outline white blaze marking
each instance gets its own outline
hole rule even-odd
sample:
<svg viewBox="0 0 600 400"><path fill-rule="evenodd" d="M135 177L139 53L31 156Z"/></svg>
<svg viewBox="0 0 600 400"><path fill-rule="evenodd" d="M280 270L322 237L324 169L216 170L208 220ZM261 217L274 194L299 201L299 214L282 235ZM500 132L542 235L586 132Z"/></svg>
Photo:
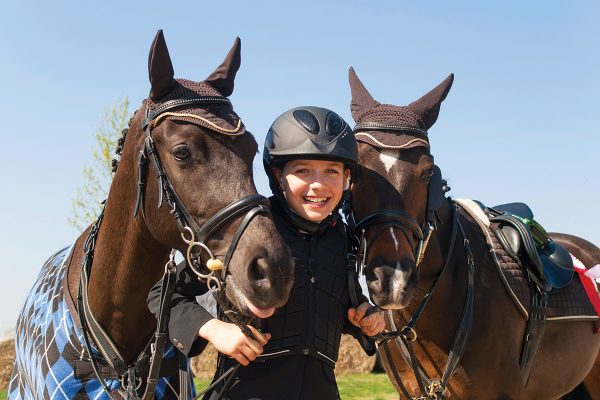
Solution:
<svg viewBox="0 0 600 400"><path fill-rule="evenodd" d="M392 167L396 162L398 159L399 154L399 150L386 149L382 149L379 156L380 160L383 164L385 168L387 173L389 173L389 172Z"/></svg>
<svg viewBox="0 0 600 400"><path fill-rule="evenodd" d="M389 227L391 237L392 237L395 246L396 252L396 254L398 254L399 248L399 243L396 237L394 232L393 227ZM396 262L395 269L399 270L401 266L399 259Z"/></svg>
<svg viewBox="0 0 600 400"><path fill-rule="evenodd" d="M398 253L399 243L396 237L392 227L389 227L390 232L392 239L393 239L396 250Z"/></svg>

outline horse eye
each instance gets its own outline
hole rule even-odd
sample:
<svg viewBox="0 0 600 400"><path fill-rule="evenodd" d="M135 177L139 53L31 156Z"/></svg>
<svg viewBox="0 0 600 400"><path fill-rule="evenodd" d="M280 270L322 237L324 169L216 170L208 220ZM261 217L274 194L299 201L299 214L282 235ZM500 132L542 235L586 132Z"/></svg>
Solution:
<svg viewBox="0 0 600 400"><path fill-rule="evenodd" d="M184 161L190 158L191 157L191 153L188 147L186 146L178 146L172 150L172 154L175 158L176 160L180 161Z"/></svg>
<svg viewBox="0 0 600 400"><path fill-rule="evenodd" d="M424 171L423 175L423 179L428 180L433 176L434 171L433 167Z"/></svg>

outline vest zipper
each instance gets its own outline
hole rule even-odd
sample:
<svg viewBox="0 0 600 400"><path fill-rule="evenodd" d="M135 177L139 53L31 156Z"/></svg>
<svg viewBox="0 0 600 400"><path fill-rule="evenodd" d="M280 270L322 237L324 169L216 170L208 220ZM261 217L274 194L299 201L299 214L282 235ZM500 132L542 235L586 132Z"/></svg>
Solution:
<svg viewBox="0 0 600 400"><path fill-rule="evenodd" d="M315 280L312 268L312 262L311 255L314 236L310 236L306 242L307 246L306 250L307 254L306 271L309 279L307 285L307 296L308 304L307 311L308 309L307 318L307 332L305 345L306 347L303 353L307 355L313 351L313 345L310 339L314 337L314 321L315 315L314 286Z"/></svg>

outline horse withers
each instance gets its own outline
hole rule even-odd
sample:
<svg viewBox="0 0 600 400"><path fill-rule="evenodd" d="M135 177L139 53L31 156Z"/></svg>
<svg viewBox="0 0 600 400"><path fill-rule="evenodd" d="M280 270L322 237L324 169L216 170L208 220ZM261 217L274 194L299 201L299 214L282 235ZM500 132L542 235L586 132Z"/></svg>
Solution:
<svg viewBox="0 0 600 400"><path fill-rule="evenodd" d="M55 399L127 397L143 396L150 362L149 349L158 322L145 305L149 290L173 264L170 260L171 248L180 251L200 278L207 279L217 298L231 308L230 312L248 322L254 315L265 316L287 301L292 280L289 251L281 239L268 211L266 198L258 195L253 181L252 164L258 145L234 111L228 97L233 91L235 75L240 65L240 43L238 38L222 64L202 82L174 78L172 64L161 30L152 45L149 56L150 95L133 117L118 150L121 156L101 218L81 235L72 247L56 254L45 264L27 300L17 323L15 363L9 389L9 398L50 398ZM179 399L180 377L188 379L180 370L174 347L167 343L159 379L154 390L146 391L144 398ZM193 392L191 380L180 387ZM93 364L85 341L90 342Z"/></svg>
<svg viewBox="0 0 600 400"><path fill-rule="evenodd" d="M597 315L586 298L579 278L574 278L567 287L549 295L547 303L533 304L519 300L515 290L499 270L498 263L517 263L495 246L493 236L483 229L485 224L457 203L444 196L446 190L430 149L428 130L437 119L441 103L447 95L453 82L452 75L421 98L404 107L378 103L370 94L351 68L352 114L357 123L355 133L359 143L360 179L353 189L353 203L362 243L366 278L372 301L386 311L387 331L378 349L385 369L401 398L516 399L554 399L563 396L583 381L593 398L600 397L597 356L600 345L600 336L596 331ZM551 234L552 238L589 267L600 262L600 249L585 240L570 235ZM581 303L586 303L585 311L564 312L555 300L568 293ZM520 288L527 299L537 296L535 288L529 288L523 275L519 275L525 283ZM529 350L533 358L527 360L521 355ZM539 330L528 330L528 322ZM529 342L540 345L534 349ZM511 273L520 274L516 267Z"/></svg>

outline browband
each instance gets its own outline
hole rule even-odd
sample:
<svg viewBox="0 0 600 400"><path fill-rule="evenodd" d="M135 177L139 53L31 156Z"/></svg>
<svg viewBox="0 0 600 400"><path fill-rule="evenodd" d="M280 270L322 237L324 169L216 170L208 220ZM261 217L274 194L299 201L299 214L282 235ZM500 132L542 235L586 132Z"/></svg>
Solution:
<svg viewBox="0 0 600 400"><path fill-rule="evenodd" d="M387 131L391 131L403 133L409 133L415 135L420 136L428 140L428 133L426 130L410 126L396 125L392 124L372 123L358 123L354 129L354 133L362 131L383 130Z"/></svg>
<svg viewBox="0 0 600 400"><path fill-rule="evenodd" d="M185 98L167 101L163 103L147 115L143 122L142 127L145 130L148 125L157 117L164 112L170 110L180 107L197 104L216 104L220 103L231 104L230 100L226 97L208 96L192 96Z"/></svg>

